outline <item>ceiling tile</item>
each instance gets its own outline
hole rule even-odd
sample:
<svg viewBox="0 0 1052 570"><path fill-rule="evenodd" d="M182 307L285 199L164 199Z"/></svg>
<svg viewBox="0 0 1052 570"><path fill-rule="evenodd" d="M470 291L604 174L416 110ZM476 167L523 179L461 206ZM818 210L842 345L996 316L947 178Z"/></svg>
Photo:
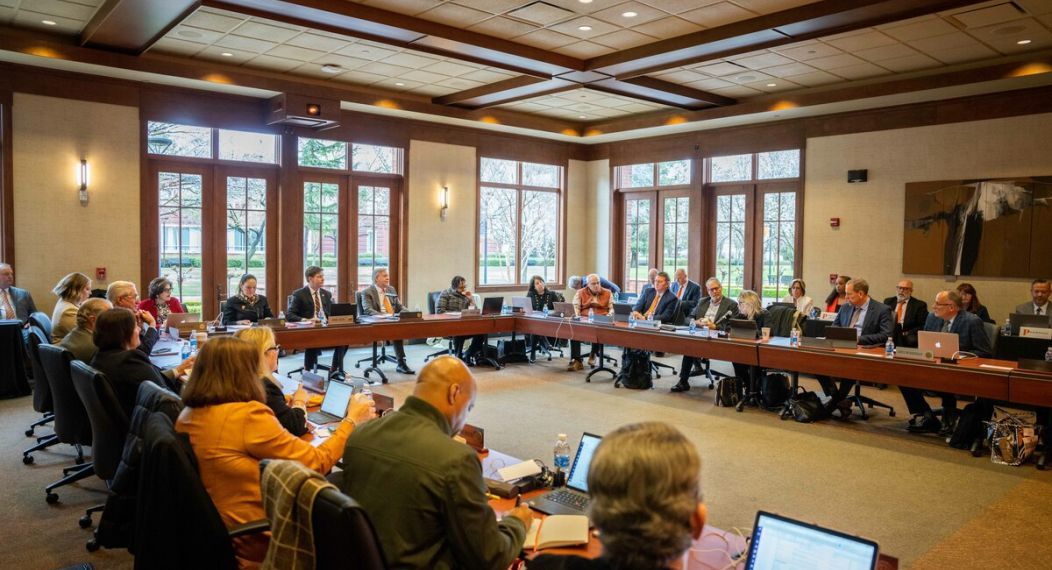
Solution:
<svg viewBox="0 0 1052 570"><path fill-rule="evenodd" d="M460 91L454 88L436 85L437 84L425 84L410 91L413 93L434 97L439 97Z"/></svg>
<svg viewBox="0 0 1052 570"><path fill-rule="evenodd" d="M808 64L819 69L827 70L831 70L852 65L858 65L864 63L864 61L850 54L839 54L830 56L812 59L808 60Z"/></svg>
<svg viewBox="0 0 1052 570"><path fill-rule="evenodd" d="M1045 14L1052 14L1052 1L1048 0L1015 0L1016 3L1022 7L1029 13L1034 15Z"/></svg>
<svg viewBox="0 0 1052 570"><path fill-rule="evenodd" d="M616 51L616 49L586 41L582 41L573 44L554 49L555 52L577 58L584 59L601 56Z"/></svg>
<svg viewBox="0 0 1052 570"><path fill-rule="evenodd" d="M654 42L655 38L627 29L623 29L619 31L593 38L592 42L621 50L630 48Z"/></svg>
<svg viewBox="0 0 1052 570"><path fill-rule="evenodd" d="M836 68L832 72L839 76L847 79L854 80L883 75L890 73L888 70L874 64L865 62L860 64Z"/></svg>
<svg viewBox="0 0 1052 570"><path fill-rule="evenodd" d="M375 61L389 57L398 52L391 49L379 47L366 42L357 42L337 51L338 54Z"/></svg>
<svg viewBox="0 0 1052 570"><path fill-rule="evenodd" d="M318 59L315 63L322 65L330 64L339 66L347 70L354 70L370 63L370 60L356 58L335 54L328 54L323 57Z"/></svg>
<svg viewBox="0 0 1052 570"><path fill-rule="evenodd" d="M72 20L79 20L85 22L91 18L97 7L77 3L60 0L32 0L31 2L23 1L21 6L22 10L28 10L38 14L43 14L49 16L55 16L65 18Z"/></svg>
<svg viewBox="0 0 1052 570"><path fill-rule="evenodd" d="M842 52L835 47L819 42L807 42L809 43L797 44L773 49L783 55L799 61L804 61L841 54Z"/></svg>
<svg viewBox="0 0 1052 570"><path fill-rule="evenodd" d="M383 76L356 70L352 70L338 75L332 79L342 82L367 85L376 83L387 79L389 78Z"/></svg>
<svg viewBox="0 0 1052 570"><path fill-rule="evenodd" d="M897 43L897 40L885 34L875 30L870 29L861 33L835 39L829 38L824 38L823 41L840 49L849 52L889 45Z"/></svg>
<svg viewBox="0 0 1052 570"><path fill-rule="evenodd" d="M694 68L694 70L716 77L728 75L736 73L741 73L749 71L748 67L729 62L721 62L716 64L702 65Z"/></svg>
<svg viewBox="0 0 1052 570"><path fill-rule="evenodd" d="M627 113L644 113L653 111L660 107L649 105L642 103L630 103L617 108Z"/></svg>
<svg viewBox="0 0 1052 570"><path fill-rule="evenodd" d="M775 77L782 78L809 73L816 71L813 67L802 63L793 63L764 69L764 72Z"/></svg>
<svg viewBox="0 0 1052 570"><path fill-rule="evenodd" d="M211 30L180 25L167 34L167 37L209 45L214 43L224 36L222 33Z"/></svg>
<svg viewBox="0 0 1052 570"><path fill-rule="evenodd" d="M233 64L241 64L256 56L256 54L250 52L236 51L232 51L216 46L207 47L196 54L195 58L203 59Z"/></svg>
<svg viewBox="0 0 1052 570"><path fill-rule="evenodd" d="M552 96L553 98L571 101L575 103L584 102L595 103L612 97L605 93L584 88L575 90L559 93ZM622 99L626 102L630 102L634 100L620 97L614 97L612 98Z"/></svg>
<svg viewBox="0 0 1052 570"><path fill-rule="evenodd" d="M229 32L245 20L245 19L212 11L208 9L200 9L183 21L182 24L224 33Z"/></svg>
<svg viewBox="0 0 1052 570"><path fill-rule="evenodd" d="M417 16L425 19L453 26L466 27L492 17L490 13L454 4L447 3L436 7Z"/></svg>
<svg viewBox="0 0 1052 570"><path fill-rule="evenodd" d="M276 47L277 43L233 35L232 34L224 37L218 40L215 45L226 48L235 50L251 52L257 54L266 52Z"/></svg>
<svg viewBox="0 0 1052 570"><path fill-rule="evenodd" d="M203 45L174 38L164 37L150 47L149 52L155 52L175 54L190 56L203 49Z"/></svg>
<svg viewBox="0 0 1052 570"><path fill-rule="evenodd" d="M1010 2L1006 1L994 5L959 11L953 13L950 18L959 22L968 29L1004 23L1021 18L1026 16L1017 7Z"/></svg>
<svg viewBox="0 0 1052 570"><path fill-rule="evenodd" d="M410 91L419 88L425 84L401 78L395 78L380 83L384 88L399 91Z"/></svg>
<svg viewBox="0 0 1052 570"><path fill-rule="evenodd" d="M723 0L639 0L643 3L671 14L677 14L698 8L705 5L709 5L717 3Z"/></svg>
<svg viewBox="0 0 1052 570"><path fill-rule="evenodd" d="M417 69L438 63L441 60L430 57L426 57L407 52L401 52L382 60L380 62L408 68Z"/></svg>
<svg viewBox="0 0 1052 570"><path fill-rule="evenodd" d="M759 91L771 93L790 90L799 88L801 86L787 80L783 79L772 78L767 80L750 83L743 85L745 86Z"/></svg>
<svg viewBox="0 0 1052 570"><path fill-rule="evenodd" d="M934 50L927 54L944 63L952 64L968 62L998 56L997 52L981 44L977 44L969 46L965 46L943 50Z"/></svg>
<svg viewBox="0 0 1052 570"><path fill-rule="evenodd" d="M473 25L468 28L473 31L490 35L502 38L512 38L538 29L535 25L505 17L494 17Z"/></svg>
<svg viewBox="0 0 1052 570"><path fill-rule="evenodd" d="M357 69L359 71L389 77L398 77L411 71L413 69L380 62L370 62L370 63L362 66Z"/></svg>
<svg viewBox="0 0 1052 570"><path fill-rule="evenodd" d="M750 70L742 73L725 76L720 78L726 81L737 84L745 84L760 81L769 81L775 79L771 76L761 72Z"/></svg>
<svg viewBox="0 0 1052 570"><path fill-rule="evenodd" d="M6 24L11 22L14 18L16 11L13 7L9 7L0 5L0 23ZM15 1L13 0L7 0L10 1Z"/></svg>
<svg viewBox="0 0 1052 570"><path fill-rule="evenodd" d="M666 81L674 83L683 84L700 81L706 79L706 76L690 70L680 69L679 70L655 74L654 77Z"/></svg>
<svg viewBox="0 0 1052 570"><path fill-rule="evenodd" d="M998 51L1004 54L1013 54L1027 52L1045 48L1052 44L1052 34L1044 28L1037 28L1008 37L1000 37L996 39L987 40L988 44ZM1030 44L1020 45L1016 42L1022 39L1030 40Z"/></svg>
<svg viewBox="0 0 1052 570"><path fill-rule="evenodd" d="M705 28L680 18L674 17L667 17L639 25L633 26L633 30L646 34L659 39L666 39L700 31Z"/></svg>
<svg viewBox="0 0 1052 570"><path fill-rule="evenodd" d="M469 80L476 81L488 84L508 79L515 76L492 69L481 69L462 75L461 77Z"/></svg>
<svg viewBox="0 0 1052 570"><path fill-rule="evenodd" d="M244 66L281 72L286 72L302 65L302 62L265 55L260 55L247 62Z"/></svg>
<svg viewBox="0 0 1052 570"><path fill-rule="evenodd" d="M347 45L347 41L328 36L324 36L312 33L303 33L285 42L290 45L327 52L335 51Z"/></svg>
<svg viewBox="0 0 1052 570"><path fill-rule="evenodd" d="M735 3L745 8L761 14L769 14L816 2L819 0L734 0Z"/></svg>
<svg viewBox="0 0 1052 570"><path fill-rule="evenodd" d="M936 60L922 54L881 61L880 65L893 71L898 72L904 72L940 66L941 64Z"/></svg>
<svg viewBox="0 0 1052 570"><path fill-rule="evenodd" d="M437 82L450 78L447 76L420 70L414 70L399 76L407 79L423 83L439 83Z"/></svg>
<svg viewBox="0 0 1052 570"><path fill-rule="evenodd" d="M494 14L502 14L506 12L517 8L525 4L529 3L529 0L453 0L456 4L479 10L488 12Z"/></svg>
<svg viewBox="0 0 1052 570"><path fill-rule="evenodd" d="M440 61L422 68L423 70L450 76L460 76L473 71L480 69L480 66L468 65L459 63L455 63L447 60L448 61Z"/></svg>
<svg viewBox="0 0 1052 570"><path fill-rule="evenodd" d="M931 15L900 22L896 22L877 27L883 32L901 41L907 42L919 39L947 34L958 31L955 27L938 16Z"/></svg>
<svg viewBox="0 0 1052 570"><path fill-rule="evenodd" d="M482 86L482 83L463 79L461 78L450 78L439 82L438 85L454 88L460 90L464 90Z"/></svg>
<svg viewBox="0 0 1052 570"><path fill-rule="evenodd" d="M1017 40L1024 39L1034 40L1043 34L1047 34L1050 32L1034 18L1027 18L1014 21L1008 24L1000 24L974 29L968 31L972 36L989 44L1009 42L1014 44Z"/></svg>
<svg viewBox="0 0 1052 570"><path fill-rule="evenodd" d="M679 14L680 17L696 24L711 28L755 17L756 14L728 2L719 2L714 4Z"/></svg>
<svg viewBox="0 0 1052 570"><path fill-rule="evenodd" d="M787 77L784 79L809 87L833 83L842 82L842 79L825 71L814 71L814 72Z"/></svg>
<svg viewBox="0 0 1052 570"><path fill-rule="evenodd" d="M413 15L419 14L442 4L446 0L368 0L364 3L374 7L399 13Z"/></svg>
<svg viewBox="0 0 1052 570"><path fill-rule="evenodd" d="M866 60L879 62L879 61L912 55L916 54L917 52L905 44L898 43L888 45L864 50L855 51L854 54L859 57Z"/></svg>
<svg viewBox="0 0 1052 570"><path fill-rule="evenodd" d="M563 22L549 27L549 29L566 34L570 36L586 39L621 30L622 28L601 20L588 16L584 16ZM592 28L586 31L578 30L583 26Z"/></svg>
<svg viewBox="0 0 1052 570"><path fill-rule="evenodd" d="M751 69L762 69L775 66L791 64L795 61L776 53L770 52L739 58L733 59L733 62Z"/></svg>
<svg viewBox="0 0 1052 570"><path fill-rule="evenodd" d="M578 14L589 14L624 2L624 0L594 0L589 3L582 3L578 0L543 0L548 3L574 12Z"/></svg>
<svg viewBox="0 0 1052 570"><path fill-rule="evenodd" d="M322 64L316 63L306 63L290 71L294 74L323 79L334 79L347 72L348 71L341 71L337 73L332 73L322 70Z"/></svg>
<svg viewBox="0 0 1052 570"><path fill-rule="evenodd" d="M575 15L572 11L550 4L543 2L534 2L521 8L508 12L507 15L543 26L547 26L563 20L571 18Z"/></svg>
<svg viewBox="0 0 1052 570"><path fill-rule="evenodd" d="M696 89L707 91L715 89L734 85L733 83L717 78L709 78L703 80L687 84L686 86Z"/></svg>
<svg viewBox="0 0 1052 570"><path fill-rule="evenodd" d="M577 41L575 38L546 29L541 29L515 38L516 42L544 49L552 49L568 45Z"/></svg>
<svg viewBox="0 0 1052 570"><path fill-rule="evenodd" d="M925 52L932 50L942 50L973 45L978 41L964 32L955 32L953 33L939 36L920 39L908 42L909 45L918 50Z"/></svg>
<svg viewBox="0 0 1052 570"><path fill-rule="evenodd" d="M729 97L738 98L746 98L763 94L762 92L742 85L734 85L736 86L727 87L713 90L713 93Z"/></svg>
<svg viewBox="0 0 1052 570"><path fill-rule="evenodd" d="M592 13L592 16L619 26L630 28L636 25L659 19L665 17L667 14L650 6L635 1L631 1ZM622 14L635 12L637 16L631 17L626 17Z"/></svg>
<svg viewBox="0 0 1052 570"><path fill-rule="evenodd" d="M278 26L253 20L250 20L237 27L233 32L236 35L280 43L286 42L298 34L302 30Z"/></svg>

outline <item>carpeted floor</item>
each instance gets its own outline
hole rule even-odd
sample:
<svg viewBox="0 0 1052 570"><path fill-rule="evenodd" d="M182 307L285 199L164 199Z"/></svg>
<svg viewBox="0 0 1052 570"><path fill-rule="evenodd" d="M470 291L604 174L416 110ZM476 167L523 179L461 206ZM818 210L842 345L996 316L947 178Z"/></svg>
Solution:
<svg viewBox="0 0 1052 570"><path fill-rule="evenodd" d="M936 437L909 435L903 429L906 411L896 389L864 389L867 394L897 407L897 419L877 410L870 420L828 421L813 425L778 420L775 414L748 408L744 413L712 406L712 392L701 387L684 394L668 393L675 379L664 373L653 390L642 392L614 388L609 380L584 383L584 373L565 373L565 358L530 366L516 365L499 372L486 368L475 369L481 391L469 421L485 429L487 446L521 458L536 457L548 462L557 433L569 433L574 445L583 430L602 434L624 423L656 419L677 425L697 446L703 457L703 488L713 526L748 530L758 509L770 510L875 539L883 551L899 558L902 568L1047 568L1052 550L1052 472L1039 472L1031 466L1016 468L1000 466L949 447ZM61 477L61 468L72 464L72 450L62 445L36 454L35 465L23 466L20 451L32 442L22 432L36 415L29 397L0 402L0 509L4 523L0 529L0 568L51 569L89 561L98 568L132 568L131 557L124 551L87 552L83 545L91 533L76 526L84 508L102 501L104 485L97 478L57 490L62 500L56 505L45 504L43 486ZM412 390L412 378L390 372L391 383L373 390L394 396L398 406ZM411 363L418 369L431 346L407 346ZM292 370L301 359L297 355L282 360L281 370ZM365 355L362 350L349 352L348 364ZM679 358L664 359L678 368Z"/></svg>

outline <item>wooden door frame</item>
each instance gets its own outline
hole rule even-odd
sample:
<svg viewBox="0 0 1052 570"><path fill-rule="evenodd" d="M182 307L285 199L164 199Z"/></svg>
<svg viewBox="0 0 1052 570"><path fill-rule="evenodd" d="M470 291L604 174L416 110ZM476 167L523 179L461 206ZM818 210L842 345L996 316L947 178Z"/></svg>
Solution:
<svg viewBox="0 0 1052 570"><path fill-rule="evenodd" d="M649 242L652 246L648 251L647 268L655 267L658 255L653 245L657 243L658 229L658 224L655 214L655 210L659 205L659 193L653 189L624 189L617 192L620 197L620 213L621 223L619 227L618 247L620 256L617 260L617 266L623 289L627 292L630 277L622 263L627 261L627 254L629 250L627 239L627 203L632 200L649 200L651 204L648 238Z"/></svg>
<svg viewBox="0 0 1052 570"><path fill-rule="evenodd" d="M383 187L389 189L389 251L387 268L393 285L401 294L402 299L406 299L405 292L406 278L401 270L401 249L400 245L402 204L403 200L403 177L399 175L367 174L356 173L350 176L348 193L353 211L349 210L348 226L354 247L349 249L348 266L354 269L348 271L348 286L350 291L356 291L359 285L356 281L357 277L357 265L358 203L357 199L359 186Z"/></svg>
<svg viewBox="0 0 1052 570"><path fill-rule="evenodd" d="M751 230L754 237L758 234L762 235L764 223L763 208L764 203L763 199L766 194L772 193L795 192L796 212L794 219L794 260L793 273L794 279L801 276L802 259L800 254L802 243L800 216L802 212L802 201L800 189L802 185L799 180L777 180L775 181L764 181L755 183L753 209L755 223ZM758 294L763 298L763 239L754 239L753 262L753 269L756 279L753 283Z"/></svg>
<svg viewBox="0 0 1052 570"><path fill-rule="evenodd" d="M336 184L338 193L337 238L337 272L335 276L326 276L327 280L335 278L337 285L337 294L334 302L346 302L346 286L340 286L347 282L348 263L340 261L347 259L339 252L350 247L351 234L345 219L348 214L350 203L348 195L349 175L341 172L321 172L313 170L299 173L296 193L299 197L299 210L300 214L297 226L301 235L299 241L300 246L298 252L294 254L294 261L300 280L298 285L287 289L289 293L303 286L305 282L305 278L303 274L304 266L304 242L303 238L305 213L303 207L304 187L306 183Z"/></svg>
<svg viewBox="0 0 1052 570"><path fill-rule="evenodd" d="M227 220L227 190L224 178L231 177L259 178L266 180L266 219L265 254L267 294L272 303L275 299L274 293L279 293L281 289L278 280L278 210L277 205L279 197L278 184L278 170L271 166L261 166L255 167L220 164L215 167L215 202L216 212L215 229L218 233L212 241L214 248L215 271L217 276L225 276L215 284L226 288ZM226 290L224 299L236 295L237 291ZM242 274L251 273L250 268L245 267Z"/></svg>
<svg viewBox="0 0 1052 570"><path fill-rule="evenodd" d="M754 229L755 219L756 184L752 182L745 183L711 184L706 185L703 190L711 218L707 228L708 246L708 270L710 275L719 278L716 269L716 260L717 256L715 251L716 239L716 203L718 197L730 195L745 195L746 200L745 209L745 258L743 262L743 289L749 289L753 281L753 270L756 238Z"/></svg>

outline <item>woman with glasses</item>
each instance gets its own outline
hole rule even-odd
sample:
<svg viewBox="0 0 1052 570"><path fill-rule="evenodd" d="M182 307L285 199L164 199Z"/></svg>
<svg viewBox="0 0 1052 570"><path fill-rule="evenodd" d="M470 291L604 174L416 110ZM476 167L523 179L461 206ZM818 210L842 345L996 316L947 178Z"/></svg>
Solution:
<svg viewBox="0 0 1052 570"><path fill-rule="evenodd" d="M782 299L782 302L795 304L797 311L804 315L810 316L812 310L814 306L813 299L806 295L806 287L803 280L798 278L791 281L789 289L789 293L786 297Z"/></svg>
<svg viewBox="0 0 1052 570"><path fill-rule="evenodd" d="M239 282L237 295L232 296L225 301L223 312L223 323L230 324L248 324L257 322L262 319L274 316L265 296L257 294L257 278L251 274L244 274Z"/></svg>
<svg viewBox="0 0 1052 570"><path fill-rule="evenodd" d="M172 282L165 277L158 277L151 281L147 290L148 298L139 303L138 309L149 313L155 318L157 329L164 330L169 314L186 312L178 299L172 296Z"/></svg>
<svg viewBox="0 0 1052 570"><path fill-rule="evenodd" d="M274 375L278 368L278 357L280 348L275 341L275 335L270 327L263 326L239 330L234 336L249 343L259 352L260 358L258 374L263 385L266 398L266 404L274 413L283 427L293 435L302 436L308 432L306 417L307 393L301 385L291 397L291 405L286 402L281 383Z"/></svg>

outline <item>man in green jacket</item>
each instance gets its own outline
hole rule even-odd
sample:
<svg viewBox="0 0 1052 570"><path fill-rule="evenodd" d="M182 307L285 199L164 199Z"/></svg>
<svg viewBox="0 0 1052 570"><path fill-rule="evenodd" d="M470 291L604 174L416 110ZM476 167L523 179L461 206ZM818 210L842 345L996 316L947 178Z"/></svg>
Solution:
<svg viewBox="0 0 1052 570"><path fill-rule="evenodd" d="M463 426L476 398L476 382L463 362L453 356L443 356L427 364L420 372L413 394L398 411L356 429L346 444L342 490L365 507L379 536L389 566L393 568L466 569L505 569L521 551L528 525L532 518L529 508L523 505L512 510L500 522L488 504L481 466L474 449L451 439Z"/></svg>

